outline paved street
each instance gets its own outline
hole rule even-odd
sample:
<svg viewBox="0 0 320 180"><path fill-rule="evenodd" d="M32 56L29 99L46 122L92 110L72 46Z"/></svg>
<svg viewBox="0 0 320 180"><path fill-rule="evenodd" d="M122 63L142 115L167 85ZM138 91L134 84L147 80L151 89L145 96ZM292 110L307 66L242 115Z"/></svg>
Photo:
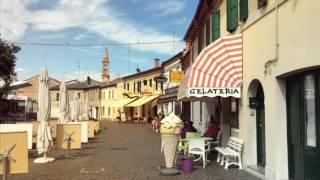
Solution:
<svg viewBox="0 0 320 180"><path fill-rule="evenodd" d="M10 175L9 180L66 180L93 179L97 180L108 179L134 179L138 180L145 179L189 179L206 180L204 179L217 180L229 179L236 180L256 180L257 178L244 171L233 169L225 170L215 162L211 161L206 169L202 169L201 164L197 164L193 173L189 174L183 174L171 177L161 176L157 167L164 165L164 159L160 153L160 135L152 131L150 125L132 124L120 124L103 121L102 127L105 127L89 144L85 144L83 150L72 151L76 159L64 159L60 157L66 152L59 150L54 150L50 152L49 156L53 156L57 158L55 162L48 164L35 164L32 162L36 153L29 153L29 174Z"/></svg>

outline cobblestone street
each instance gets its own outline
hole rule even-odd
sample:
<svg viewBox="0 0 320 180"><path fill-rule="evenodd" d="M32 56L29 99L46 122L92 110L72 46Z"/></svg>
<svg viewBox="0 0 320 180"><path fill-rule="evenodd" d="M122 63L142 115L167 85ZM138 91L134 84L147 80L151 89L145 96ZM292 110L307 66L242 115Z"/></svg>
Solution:
<svg viewBox="0 0 320 180"><path fill-rule="evenodd" d="M214 161L209 162L207 169L202 169L201 164L196 164L194 172L189 174L182 174L175 176L160 176L158 167L164 165L164 159L160 152L160 135L152 131L150 125L132 124L121 124L102 121L102 131L92 140L87 144L83 145L83 150L71 151L75 157L74 159L67 159L61 158L65 153L65 151L57 150L52 150L48 155L56 158L55 162L48 164L34 164L35 152L29 153L29 174L18 174L9 176L9 180L66 180L93 179L97 180L108 179L134 179L138 180L145 179L192 179L203 180L207 179L214 180L230 179L235 180L252 180L259 179L244 171L236 169L225 170Z"/></svg>

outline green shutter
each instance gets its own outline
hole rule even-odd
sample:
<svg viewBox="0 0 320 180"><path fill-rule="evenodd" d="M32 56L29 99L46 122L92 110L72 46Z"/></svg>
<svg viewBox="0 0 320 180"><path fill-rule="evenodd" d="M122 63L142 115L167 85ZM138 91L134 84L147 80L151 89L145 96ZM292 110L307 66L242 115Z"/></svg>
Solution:
<svg viewBox="0 0 320 180"><path fill-rule="evenodd" d="M248 0L240 0L240 20L241 20L245 21L248 17Z"/></svg>
<svg viewBox="0 0 320 180"><path fill-rule="evenodd" d="M238 25L238 0L227 0L227 30L230 32L236 29Z"/></svg>
<svg viewBox="0 0 320 180"><path fill-rule="evenodd" d="M206 46L208 46L209 45L211 41L210 40L210 18L209 18L206 23Z"/></svg>
<svg viewBox="0 0 320 180"><path fill-rule="evenodd" d="M217 12L212 13L212 41L214 41L218 39L219 37L220 39L220 11L215 11Z"/></svg>
<svg viewBox="0 0 320 180"><path fill-rule="evenodd" d="M201 30L198 35L198 54L200 54L202 50L203 46L202 47L203 41L203 31Z"/></svg>

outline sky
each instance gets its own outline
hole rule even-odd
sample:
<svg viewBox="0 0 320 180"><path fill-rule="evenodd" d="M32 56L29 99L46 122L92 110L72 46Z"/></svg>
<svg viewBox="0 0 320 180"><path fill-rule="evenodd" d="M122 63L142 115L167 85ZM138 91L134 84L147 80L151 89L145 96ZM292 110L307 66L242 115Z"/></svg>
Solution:
<svg viewBox="0 0 320 180"><path fill-rule="evenodd" d="M2 39L15 43L21 47L21 51L17 54L16 71L20 81L40 73L43 68L47 68L50 76L59 80L84 79L88 76L101 81L102 61L104 49L108 47L110 64L111 79L134 73L138 66L142 71L153 67L155 58L159 58L164 61L183 49L185 44L181 41L190 23L195 12L198 0L80 0L0 0L0 33ZM170 43L140 44L146 42L168 42Z"/></svg>

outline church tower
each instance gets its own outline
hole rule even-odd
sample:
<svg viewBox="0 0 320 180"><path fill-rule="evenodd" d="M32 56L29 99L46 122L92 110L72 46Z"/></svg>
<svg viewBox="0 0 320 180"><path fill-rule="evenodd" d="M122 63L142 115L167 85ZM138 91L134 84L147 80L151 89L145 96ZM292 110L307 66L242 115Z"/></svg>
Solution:
<svg viewBox="0 0 320 180"><path fill-rule="evenodd" d="M106 47L105 50L104 55L102 63L103 67L102 72L102 82L109 82L110 78L109 69L109 65L110 61L109 60L108 50Z"/></svg>

